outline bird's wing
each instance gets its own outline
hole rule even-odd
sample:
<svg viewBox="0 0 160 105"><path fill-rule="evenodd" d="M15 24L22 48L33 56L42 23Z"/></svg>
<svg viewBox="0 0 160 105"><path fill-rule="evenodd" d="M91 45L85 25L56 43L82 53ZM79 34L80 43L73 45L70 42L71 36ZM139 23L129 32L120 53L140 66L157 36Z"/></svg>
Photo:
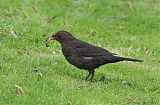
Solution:
<svg viewBox="0 0 160 105"><path fill-rule="evenodd" d="M108 51L104 49L90 44L79 40L77 41L75 41L74 44L75 48L78 52L79 54L85 57L89 57L104 56L111 56L115 54L111 53Z"/></svg>

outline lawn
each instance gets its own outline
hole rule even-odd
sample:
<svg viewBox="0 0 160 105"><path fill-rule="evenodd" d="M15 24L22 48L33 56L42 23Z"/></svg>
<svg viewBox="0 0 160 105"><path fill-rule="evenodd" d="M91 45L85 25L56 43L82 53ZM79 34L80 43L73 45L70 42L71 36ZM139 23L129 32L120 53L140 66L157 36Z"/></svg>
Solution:
<svg viewBox="0 0 160 105"><path fill-rule="evenodd" d="M80 105L143 105L160 105L160 0L79 0L0 0L0 104L3 105ZM142 59L144 63L130 62L121 62L102 66L96 69L95 76L93 82L83 80L87 76L87 72L79 69L69 64L65 59L62 53L60 44L55 41L49 42L50 46L48 49L45 45L45 38L60 30L65 30L71 32L76 37L82 40L101 47L105 48L111 52L116 53L120 56Z"/></svg>

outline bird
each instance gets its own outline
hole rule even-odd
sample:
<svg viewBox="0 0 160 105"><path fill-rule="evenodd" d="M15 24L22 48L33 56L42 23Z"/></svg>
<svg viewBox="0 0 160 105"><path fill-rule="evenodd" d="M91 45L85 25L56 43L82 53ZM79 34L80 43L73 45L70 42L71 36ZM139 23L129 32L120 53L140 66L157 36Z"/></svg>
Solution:
<svg viewBox="0 0 160 105"><path fill-rule="evenodd" d="M49 43L50 40L55 40L59 42L61 44L62 52L66 60L71 64L80 69L87 70L88 72L88 74L86 78L85 79L86 81L90 77L89 81L90 80L92 81L93 78L95 73L95 69L101 66L106 64L119 62L122 61L128 61L139 62L143 62L143 60L136 59L123 57L117 56L117 54L113 53L110 52L105 49L91 44L80 40L75 37L69 32L62 30L61 30L46 38L46 46L49 47L48 43Z"/></svg>

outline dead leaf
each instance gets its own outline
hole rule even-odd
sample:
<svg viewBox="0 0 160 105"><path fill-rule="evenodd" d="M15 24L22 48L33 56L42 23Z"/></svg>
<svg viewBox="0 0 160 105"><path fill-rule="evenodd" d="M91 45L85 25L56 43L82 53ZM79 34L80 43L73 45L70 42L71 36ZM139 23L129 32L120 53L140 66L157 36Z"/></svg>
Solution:
<svg viewBox="0 0 160 105"><path fill-rule="evenodd" d="M16 7L15 12L19 13L23 10L21 8L17 8Z"/></svg>
<svg viewBox="0 0 160 105"><path fill-rule="evenodd" d="M149 49L144 47L144 50L147 55L149 53Z"/></svg>
<svg viewBox="0 0 160 105"><path fill-rule="evenodd" d="M69 101L67 105L73 105L71 101Z"/></svg>
<svg viewBox="0 0 160 105"><path fill-rule="evenodd" d="M140 43L143 48L144 46L144 41L141 41Z"/></svg>
<svg viewBox="0 0 160 105"><path fill-rule="evenodd" d="M13 36L15 37L13 38L17 38L17 33L15 31L11 31L10 35L11 34Z"/></svg>
<svg viewBox="0 0 160 105"><path fill-rule="evenodd" d="M133 12L135 11L135 7L134 9L133 5L131 1L126 1L127 4L130 10Z"/></svg>
<svg viewBox="0 0 160 105"><path fill-rule="evenodd" d="M91 36L96 34L96 31L94 29L90 31L89 34L90 36L91 34Z"/></svg>
<svg viewBox="0 0 160 105"><path fill-rule="evenodd" d="M1 75L0 78L0 79L4 79L6 76L5 75Z"/></svg>
<svg viewBox="0 0 160 105"><path fill-rule="evenodd" d="M125 28L125 26L119 26L119 30L124 30Z"/></svg>
<svg viewBox="0 0 160 105"><path fill-rule="evenodd" d="M128 99L136 104L139 103L140 105L144 105L143 104L140 100L136 99L133 99L129 97L126 99Z"/></svg>
<svg viewBox="0 0 160 105"><path fill-rule="evenodd" d="M37 75L42 78L43 77L42 73L38 72Z"/></svg>
<svg viewBox="0 0 160 105"><path fill-rule="evenodd" d="M8 33L0 32L0 35L6 35Z"/></svg>
<svg viewBox="0 0 160 105"><path fill-rule="evenodd" d="M37 8L33 6L32 9L34 12L37 12Z"/></svg>
<svg viewBox="0 0 160 105"><path fill-rule="evenodd" d="M24 95L25 95L25 93L22 87L18 85L15 85L16 88L19 94Z"/></svg>
<svg viewBox="0 0 160 105"><path fill-rule="evenodd" d="M56 16L48 16L46 20L47 20L47 23L50 23L54 18L55 20Z"/></svg>

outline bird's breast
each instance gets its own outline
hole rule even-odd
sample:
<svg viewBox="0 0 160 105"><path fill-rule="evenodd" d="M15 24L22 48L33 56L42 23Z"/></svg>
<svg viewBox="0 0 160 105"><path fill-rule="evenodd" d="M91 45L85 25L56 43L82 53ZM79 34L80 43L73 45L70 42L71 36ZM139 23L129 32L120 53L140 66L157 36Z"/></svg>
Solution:
<svg viewBox="0 0 160 105"><path fill-rule="evenodd" d="M77 51L77 50L72 47L67 46L63 46L62 49L63 54L68 62L77 67L81 69L83 69L85 68L83 67L88 65L87 61L90 60L92 60L92 57L84 57L80 55Z"/></svg>
<svg viewBox="0 0 160 105"><path fill-rule="evenodd" d="M73 48L69 46L64 46L62 47L62 51L64 55L64 56L69 57L76 56L77 54L76 50Z"/></svg>
<svg viewBox="0 0 160 105"><path fill-rule="evenodd" d="M67 61L71 63L75 61L78 56L78 54L75 49L69 46L62 46L62 52L63 54L67 60Z"/></svg>

